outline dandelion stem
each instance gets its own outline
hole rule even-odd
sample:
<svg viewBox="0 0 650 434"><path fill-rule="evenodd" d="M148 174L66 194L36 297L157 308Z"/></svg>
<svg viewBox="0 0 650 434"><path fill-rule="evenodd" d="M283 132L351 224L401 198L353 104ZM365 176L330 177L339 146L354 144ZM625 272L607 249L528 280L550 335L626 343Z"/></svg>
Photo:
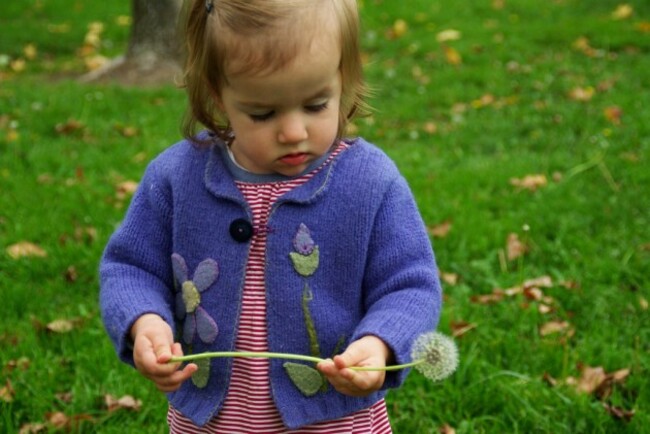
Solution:
<svg viewBox="0 0 650 434"><path fill-rule="evenodd" d="M303 355L285 353L267 352L250 352L237 351L233 352L207 352L176 357L171 358L168 363L172 363L190 361L212 358L259 358L280 359L299 360L317 363L326 360L321 358Z"/></svg>
<svg viewBox="0 0 650 434"><path fill-rule="evenodd" d="M168 363L174 363L213 358L261 358L276 359L299 360L308 362L319 363L326 360L322 358L288 353L266 352L251 352L235 351L233 352L207 352L175 357L171 358ZM413 367L425 362L424 360L418 360L404 364L381 367L373 366L356 366L348 368L355 371L394 371Z"/></svg>

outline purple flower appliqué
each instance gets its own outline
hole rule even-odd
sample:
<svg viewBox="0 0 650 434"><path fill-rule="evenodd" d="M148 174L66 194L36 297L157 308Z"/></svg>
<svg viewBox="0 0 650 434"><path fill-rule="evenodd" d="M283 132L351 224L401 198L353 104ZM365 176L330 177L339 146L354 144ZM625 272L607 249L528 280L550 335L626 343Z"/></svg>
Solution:
<svg viewBox="0 0 650 434"><path fill-rule="evenodd" d="M289 254L294 266L294 268L302 277L309 277L315 272L319 265L319 250L318 245L316 245L311 235L311 232L305 224L301 223L293 240L293 246L296 252L290 252Z"/></svg>
<svg viewBox="0 0 650 434"><path fill-rule="evenodd" d="M176 315L178 319L184 320L183 329L183 339L185 343L191 344L197 334L201 341L205 343L213 343L218 333L218 327L215 321L201 306L201 294L214 284L218 276L219 270L217 262L212 259L203 260L196 268L192 280L189 279L188 269L185 260L181 255L174 253L172 257L173 275L180 290L176 296Z"/></svg>
<svg viewBox="0 0 650 434"><path fill-rule="evenodd" d="M312 252L315 246L314 240L312 239L310 231L304 223L301 223L297 232L294 238L293 243L295 250L302 255L310 255Z"/></svg>

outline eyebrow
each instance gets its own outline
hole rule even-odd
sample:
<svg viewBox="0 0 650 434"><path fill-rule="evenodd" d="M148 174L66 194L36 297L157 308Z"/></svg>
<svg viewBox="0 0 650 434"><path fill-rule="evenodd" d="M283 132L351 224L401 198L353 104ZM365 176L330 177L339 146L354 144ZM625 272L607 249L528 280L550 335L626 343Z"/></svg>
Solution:
<svg viewBox="0 0 650 434"><path fill-rule="evenodd" d="M317 92L313 95L305 99L304 101L310 101L325 97L329 98L332 94L332 89L329 84L322 89ZM237 104L242 107L253 108L260 108L262 109L267 108L271 108L275 106L274 104L266 104L254 101L238 101Z"/></svg>

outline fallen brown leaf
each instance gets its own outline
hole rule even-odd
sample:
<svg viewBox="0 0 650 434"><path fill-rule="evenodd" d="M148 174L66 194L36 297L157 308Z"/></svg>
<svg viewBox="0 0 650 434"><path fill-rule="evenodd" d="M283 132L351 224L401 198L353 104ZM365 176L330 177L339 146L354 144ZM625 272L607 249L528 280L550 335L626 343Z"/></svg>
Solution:
<svg viewBox="0 0 650 434"><path fill-rule="evenodd" d="M553 307L550 306L546 304L539 304L538 307L538 312L544 315L548 314L552 312L553 312Z"/></svg>
<svg viewBox="0 0 650 434"><path fill-rule="evenodd" d="M85 125L79 121L74 119L70 119L64 123L57 124L55 127L55 131L60 134L65 135L69 135L75 133L84 129Z"/></svg>
<svg viewBox="0 0 650 434"><path fill-rule="evenodd" d="M594 394L599 400L604 401L610 397L616 384L623 384L629 375L631 371L628 369L623 369L607 374L605 378L598 386L594 392Z"/></svg>
<svg viewBox="0 0 650 434"><path fill-rule="evenodd" d="M571 333L572 328L570 324L566 321L551 321L546 323L541 326L539 331L541 336L547 336L552 334L561 333Z"/></svg>
<svg viewBox="0 0 650 434"><path fill-rule="evenodd" d="M22 357L16 360L10 360L5 364L4 371L10 372L16 370L25 371L30 368L31 362L27 357Z"/></svg>
<svg viewBox="0 0 650 434"><path fill-rule="evenodd" d="M17 259L25 257L47 257L47 252L39 246L31 242L27 241L21 241L6 248L7 254L13 259Z"/></svg>
<svg viewBox="0 0 650 434"><path fill-rule="evenodd" d="M575 386L577 391L588 394L592 394L600 387L602 383L606 380L607 376L603 367L592 367L586 366L582 368L581 377L577 381Z"/></svg>
<svg viewBox="0 0 650 434"><path fill-rule="evenodd" d="M549 288L553 287L553 282L551 277L547 275L544 275L539 277L531 279L524 281L523 286L525 288Z"/></svg>
<svg viewBox="0 0 650 434"><path fill-rule="evenodd" d="M46 419L49 424L55 428L58 429L68 428L70 423L69 417L62 412L54 412L46 415Z"/></svg>
<svg viewBox="0 0 650 434"><path fill-rule="evenodd" d="M617 6L617 7L612 13L612 18L615 20L622 20L630 18L633 14L634 10L632 6L628 4L621 4Z"/></svg>
<svg viewBox="0 0 650 434"><path fill-rule="evenodd" d="M462 62L462 57L458 51L452 47L446 46L444 46L443 49L445 58L447 62L451 65L456 66L461 64Z"/></svg>
<svg viewBox="0 0 650 434"><path fill-rule="evenodd" d="M548 183L546 176L542 174L534 174L532 175L528 175L523 178L510 178L510 184L515 187L516 187L520 190L524 190L535 191L542 187L545 187Z"/></svg>
<svg viewBox="0 0 650 434"><path fill-rule="evenodd" d="M75 322L71 320L57 319L47 324L45 327L47 331L59 334L69 333L71 331L75 328Z"/></svg>
<svg viewBox="0 0 650 434"><path fill-rule="evenodd" d="M397 19L386 33L386 37L389 39L396 39L400 38L406 34L408 30L408 24L405 20L401 19Z"/></svg>
<svg viewBox="0 0 650 434"><path fill-rule="evenodd" d="M463 321L452 321L450 325L452 332L452 336L456 338L461 337L478 326L476 323L470 323Z"/></svg>
<svg viewBox="0 0 650 434"><path fill-rule="evenodd" d="M525 288L523 292L523 294L528 300L533 301L538 301L542 300L544 295L540 288L533 287L531 288Z"/></svg>
<svg viewBox="0 0 650 434"><path fill-rule="evenodd" d="M120 201L131 195L137 190L138 183L134 181L123 181L116 186L116 196Z"/></svg>
<svg viewBox="0 0 650 434"><path fill-rule="evenodd" d="M496 289L492 293L472 296L470 299L473 302L479 304L491 304L499 302L503 300L505 293L501 290Z"/></svg>
<svg viewBox="0 0 650 434"><path fill-rule="evenodd" d="M592 87L577 87L569 91L568 97L572 100L582 102L586 102L590 101L593 97L595 93L595 89Z"/></svg>
<svg viewBox="0 0 650 434"><path fill-rule="evenodd" d="M78 274L77 270L75 266L71 265L66 270L64 274L65 279L66 281L72 283L78 280Z"/></svg>
<svg viewBox="0 0 650 434"><path fill-rule="evenodd" d="M617 106L611 106L604 109L603 113L606 120L615 125L621 125L622 112L623 113L621 108Z"/></svg>
<svg viewBox="0 0 650 434"><path fill-rule="evenodd" d="M521 241L516 233L510 233L507 238L506 242L506 246L507 256L508 261L512 261L517 259L527 253L529 249L527 245Z"/></svg>
<svg viewBox="0 0 650 434"><path fill-rule="evenodd" d="M542 377L542 380L550 386L552 387L556 387L558 383L558 381L549 374L550 373L545 372Z"/></svg>
<svg viewBox="0 0 650 434"><path fill-rule="evenodd" d="M61 412L55 412L46 414L46 420L50 427L52 427L58 430L75 431L79 431L79 426L81 422L93 422L94 418L90 415L86 414L81 414L69 416Z"/></svg>
<svg viewBox="0 0 650 434"><path fill-rule="evenodd" d="M13 401L15 397L15 391L9 379L7 379L4 386L0 388L0 401L8 403L14 402Z"/></svg>
<svg viewBox="0 0 650 434"><path fill-rule="evenodd" d="M22 425L19 431L19 434L34 434L43 433L49 431L49 430L48 426L44 423L29 423Z"/></svg>
<svg viewBox="0 0 650 434"><path fill-rule="evenodd" d="M458 274L452 273L440 272L440 277L444 283L445 283L452 286L456 285L458 282L459 278Z"/></svg>
<svg viewBox="0 0 650 434"><path fill-rule="evenodd" d="M639 300L639 307L640 307L642 311L647 311L649 307L649 304L647 299L643 297L640 297Z"/></svg>
<svg viewBox="0 0 650 434"><path fill-rule="evenodd" d="M126 395L118 399L108 393L105 397L105 403L107 408L110 413L117 410L124 409L134 411L139 411L141 407L142 403L140 400L136 400L133 396Z"/></svg>
<svg viewBox="0 0 650 434"><path fill-rule="evenodd" d="M442 425L438 430L440 434L455 434L456 432L454 428L447 424Z"/></svg>
<svg viewBox="0 0 650 434"><path fill-rule="evenodd" d="M602 403L606 411L612 416L617 419L623 420L627 422L631 421L631 420L635 414L635 410L626 410L622 408L614 406L608 403Z"/></svg>
<svg viewBox="0 0 650 434"><path fill-rule="evenodd" d="M448 220L429 228L429 233L434 237L439 238L443 238L448 235L452 228L452 221Z"/></svg>
<svg viewBox="0 0 650 434"><path fill-rule="evenodd" d="M461 37L461 32L457 30L453 29L449 29L439 32L436 36L436 40L441 43L443 42L459 40Z"/></svg>

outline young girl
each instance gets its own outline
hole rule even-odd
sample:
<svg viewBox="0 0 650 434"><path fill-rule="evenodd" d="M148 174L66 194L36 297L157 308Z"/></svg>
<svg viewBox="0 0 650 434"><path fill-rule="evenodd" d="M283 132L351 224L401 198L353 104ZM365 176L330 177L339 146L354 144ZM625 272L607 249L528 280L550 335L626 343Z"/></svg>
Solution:
<svg viewBox="0 0 650 434"><path fill-rule="evenodd" d="M359 48L357 7L354 0L195 0L188 9L186 82L191 110L185 126L187 138L166 150L149 165L120 228L111 237L101 263L101 303L104 322L121 358L169 395L168 421L172 432L305 432L386 433L391 431L383 398L388 388L400 386L407 372L363 372L346 369L353 366L379 366L410 361L411 346L416 337L435 328L440 311L441 291L430 241L407 183L384 153L363 139L341 139L346 124L363 106L364 87ZM171 357L210 351L265 351L301 354L328 359L316 365L285 360L257 358L216 358L182 366L169 362ZM208 129L193 135L198 122Z"/></svg>

